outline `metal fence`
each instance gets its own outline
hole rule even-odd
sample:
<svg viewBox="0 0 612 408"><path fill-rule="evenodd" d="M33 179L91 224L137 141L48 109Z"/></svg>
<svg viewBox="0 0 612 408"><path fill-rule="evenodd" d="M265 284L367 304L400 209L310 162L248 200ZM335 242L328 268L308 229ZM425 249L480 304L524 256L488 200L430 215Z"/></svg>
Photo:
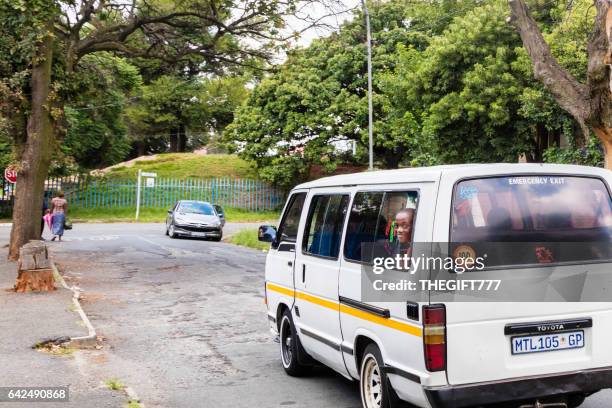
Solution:
<svg viewBox="0 0 612 408"><path fill-rule="evenodd" d="M207 201L227 207L231 207L257 211L278 209L284 202L284 195L282 191L259 180L227 178L192 179L155 178L152 185L143 181L141 189L141 208L159 208L170 207L179 200L183 199ZM116 179L96 178L88 176L72 176L61 178L52 178L46 181L45 190L50 193L62 190L71 207L88 208L135 208L137 196L137 181L129 179ZM4 183L0 203L10 207L14 190L12 186Z"/></svg>

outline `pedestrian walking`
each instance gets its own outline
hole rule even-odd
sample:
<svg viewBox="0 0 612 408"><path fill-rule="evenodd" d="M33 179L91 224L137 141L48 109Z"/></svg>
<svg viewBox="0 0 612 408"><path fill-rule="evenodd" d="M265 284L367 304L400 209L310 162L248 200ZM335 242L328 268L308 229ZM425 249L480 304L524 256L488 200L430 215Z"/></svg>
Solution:
<svg viewBox="0 0 612 408"><path fill-rule="evenodd" d="M53 236L52 241L55 241L57 237L61 241L64 233L65 223L67 213L68 205L63 192L59 192L56 197L52 199L51 203L52 223L52 230Z"/></svg>

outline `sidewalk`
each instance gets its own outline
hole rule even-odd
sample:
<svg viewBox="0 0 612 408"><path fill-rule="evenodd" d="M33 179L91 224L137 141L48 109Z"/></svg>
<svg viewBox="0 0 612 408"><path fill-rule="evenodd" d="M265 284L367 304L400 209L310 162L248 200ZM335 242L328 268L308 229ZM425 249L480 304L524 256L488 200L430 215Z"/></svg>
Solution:
<svg viewBox="0 0 612 408"><path fill-rule="evenodd" d="M56 282L57 290L51 293L15 293L10 290L14 284L17 272L16 263L7 262L7 248L0 248L0 354L1 358L0 387L55 386L70 386L70 403L26 403L28 407L41 406L47 408L59 408L88 406L103 407L118 407L125 403L125 398L108 390L98 381L86 378L80 374L83 359L79 357L80 350L70 350L62 355L52 355L32 348L36 343L50 338L84 336L88 334L78 314L74 311L72 301L72 292L63 288ZM0 407L16 405L11 403L0 403Z"/></svg>

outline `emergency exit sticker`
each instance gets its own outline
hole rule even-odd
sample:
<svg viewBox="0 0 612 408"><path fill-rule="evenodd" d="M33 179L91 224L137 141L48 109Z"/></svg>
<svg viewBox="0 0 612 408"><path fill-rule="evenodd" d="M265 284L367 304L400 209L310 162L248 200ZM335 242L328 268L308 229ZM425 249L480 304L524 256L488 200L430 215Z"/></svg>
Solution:
<svg viewBox="0 0 612 408"><path fill-rule="evenodd" d="M508 178L509 185L561 185L565 184L565 177L538 177L534 176L532 177L516 177Z"/></svg>

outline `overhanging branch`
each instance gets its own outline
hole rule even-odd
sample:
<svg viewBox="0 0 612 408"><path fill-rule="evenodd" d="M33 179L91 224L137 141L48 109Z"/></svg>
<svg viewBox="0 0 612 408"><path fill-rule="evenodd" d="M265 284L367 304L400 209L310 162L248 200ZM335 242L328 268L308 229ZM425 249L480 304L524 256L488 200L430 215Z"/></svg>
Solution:
<svg viewBox="0 0 612 408"><path fill-rule="evenodd" d="M532 62L534 77L544 85L553 95L560 106L574 117L581 127L586 138L588 135L588 131L585 123L590 116L589 92L587 86L579 82L558 64L535 21L530 15L524 0L509 0L508 2L512 13L509 21L518 30L524 46Z"/></svg>

